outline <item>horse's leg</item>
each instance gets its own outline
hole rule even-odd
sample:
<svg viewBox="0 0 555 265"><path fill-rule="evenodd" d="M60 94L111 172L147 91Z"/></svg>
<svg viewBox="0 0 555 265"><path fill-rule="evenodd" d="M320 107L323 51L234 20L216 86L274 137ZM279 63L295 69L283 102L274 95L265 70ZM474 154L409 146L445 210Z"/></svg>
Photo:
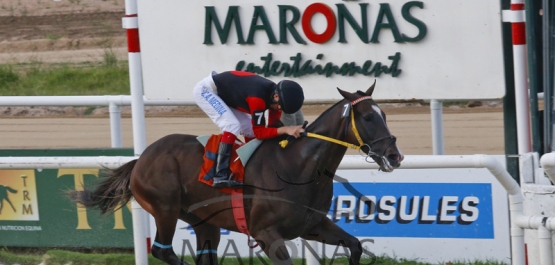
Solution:
<svg viewBox="0 0 555 265"><path fill-rule="evenodd" d="M326 244L333 245L343 245L350 249L351 255L350 257L349 264L359 264L360 258L362 254L362 246L359 240L355 237L349 234L330 220L331 219L325 218L324 219L323 223L313 228L307 235L301 238L309 240L319 241Z"/></svg>
<svg viewBox="0 0 555 265"><path fill-rule="evenodd" d="M286 264L288 265L293 264L288 251L286 247L283 239L281 235L277 231L273 230L265 230L260 232L253 236L260 245L260 247L264 250L265 254L269 257L273 264Z"/></svg>
<svg viewBox="0 0 555 265"><path fill-rule="evenodd" d="M196 258L195 263L198 265L202 264L206 264L217 265L218 263L217 249L220 241L220 228L215 226L208 223L203 223L203 220L194 215L189 213L184 213L182 210L181 216L180 214L181 219L185 221L192 226L195 232L196 236Z"/></svg>
<svg viewBox="0 0 555 265"><path fill-rule="evenodd" d="M167 212L157 211L155 216L154 216L156 224L157 230L154 244L152 247L151 252L154 257L163 261L171 265L178 265L187 264L186 262L182 262L177 256L173 250L172 243L176 225L177 223L177 218L179 209L176 211L171 211Z"/></svg>
<svg viewBox="0 0 555 265"><path fill-rule="evenodd" d="M220 228L209 224L204 224L193 228L196 234L197 248L196 265L204 264L217 265L218 263L217 249L219 244L220 238Z"/></svg>
<svg viewBox="0 0 555 265"><path fill-rule="evenodd" d="M157 229L155 240L151 250L152 255L156 258L161 260L171 265L175 265L188 264L180 261L180 260L174 252L172 244L177 222L180 212L180 193L179 189L166 188L165 192L157 194L148 194L146 191L141 193L137 192L135 197L137 201L148 206L150 210L150 214L154 217ZM158 200L144 200L149 196Z"/></svg>
<svg viewBox="0 0 555 265"><path fill-rule="evenodd" d="M155 221L157 229L156 236L151 250L152 256L165 262L171 265L175 265L188 264L178 258L173 249L172 243L177 223L180 213L182 205L182 191L180 180L179 166L175 159L172 155L162 152L162 154L153 154L151 149L146 149L134 166L133 171L130 177L130 188L136 201L148 212L152 215Z"/></svg>

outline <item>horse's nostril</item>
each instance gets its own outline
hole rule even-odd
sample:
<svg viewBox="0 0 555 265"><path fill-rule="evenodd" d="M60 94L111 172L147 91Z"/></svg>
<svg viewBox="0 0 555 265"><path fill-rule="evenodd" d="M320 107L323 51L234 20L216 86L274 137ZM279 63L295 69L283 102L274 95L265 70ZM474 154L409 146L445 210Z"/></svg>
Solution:
<svg viewBox="0 0 555 265"><path fill-rule="evenodd" d="M400 158L401 157L397 154L392 154L388 155L388 158L393 161L398 161Z"/></svg>

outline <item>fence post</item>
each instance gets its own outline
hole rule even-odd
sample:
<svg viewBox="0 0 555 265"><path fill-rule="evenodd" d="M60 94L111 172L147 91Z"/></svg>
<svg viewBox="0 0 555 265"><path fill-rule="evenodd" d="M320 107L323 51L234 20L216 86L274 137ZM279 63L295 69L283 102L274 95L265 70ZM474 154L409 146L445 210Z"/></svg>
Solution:
<svg viewBox="0 0 555 265"><path fill-rule="evenodd" d="M444 148L444 140L442 110L443 110L443 106L442 102L436 99L432 99L430 102L432 128L433 150L434 155L445 155Z"/></svg>
<svg viewBox="0 0 555 265"><path fill-rule="evenodd" d="M139 37L138 21L137 14L138 12L136 0L125 0L126 15L123 19L123 25L127 32L128 42L128 57L130 85L133 135L134 151L135 156L139 156L146 148L146 135L144 109L141 59ZM135 254L135 261L137 265L148 264L148 254L150 250L149 222L148 215L134 199L132 202L133 222Z"/></svg>
<svg viewBox="0 0 555 265"><path fill-rule="evenodd" d="M114 148L119 148L123 147L122 143L121 120L121 113L120 106L114 103L115 102L110 102L109 105L110 124L111 138L111 147Z"/></svg>

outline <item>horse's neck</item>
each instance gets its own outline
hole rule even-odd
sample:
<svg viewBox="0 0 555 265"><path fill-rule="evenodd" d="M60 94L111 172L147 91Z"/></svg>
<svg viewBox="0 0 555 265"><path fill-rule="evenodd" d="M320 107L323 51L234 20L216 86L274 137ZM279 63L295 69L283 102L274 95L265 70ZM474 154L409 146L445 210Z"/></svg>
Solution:
<svg viewBox="0 0 555 265"><path fill-rule="evenodd" d="M344 146L324 140L315 138L310 138L308 145L317 157L319 166L318 170L327 170L333 173L337 170L338 166L346 152L347 148ZM345 142L347 141L347 134L345 130L346 122L346 118L341 118L341 106L337 106L333 109L326 112L313 124L312 128L309 128L309 132L328 137Z"/></svg>

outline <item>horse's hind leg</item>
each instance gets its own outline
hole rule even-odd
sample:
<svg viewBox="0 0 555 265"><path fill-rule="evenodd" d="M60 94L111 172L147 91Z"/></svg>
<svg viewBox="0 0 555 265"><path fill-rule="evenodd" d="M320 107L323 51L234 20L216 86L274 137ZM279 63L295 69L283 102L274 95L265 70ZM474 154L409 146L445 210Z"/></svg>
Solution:
<svg viewBox="0 0 555 265"><path fill-rule="evenodd" d="M172 242L178 218L179 213L179 209L174 209L174 207L163 207L159 206L157 211L153 213L154 218L156 223L157 230L154 244L152 247L151 252L154 257L163 261L171 265L177 265L188 264L185 262L181 262L173 250Z"/></svg>
<svg viewBox="0 0 555 265"><path fill-rule="evenodd" d="M269 257L273 264L286 264L288 265L293 264L288 251L285 245L284 240L278 232L274 230L265 230L260 232L253 236L263 249L266 255Z"/></svg>
<svg viewBox="0 0 555 265"><path fill-rule="evenodd" d="M326 244L333 245L343 245L350 249L351 254L349 264L359 264L362 253L362 246L359 240L355 237L349 234L330 220L331 219L325 218L322 224L314 228L309 232L307 236L303 236L302 238L309 240L319 241Z"/></svg>

